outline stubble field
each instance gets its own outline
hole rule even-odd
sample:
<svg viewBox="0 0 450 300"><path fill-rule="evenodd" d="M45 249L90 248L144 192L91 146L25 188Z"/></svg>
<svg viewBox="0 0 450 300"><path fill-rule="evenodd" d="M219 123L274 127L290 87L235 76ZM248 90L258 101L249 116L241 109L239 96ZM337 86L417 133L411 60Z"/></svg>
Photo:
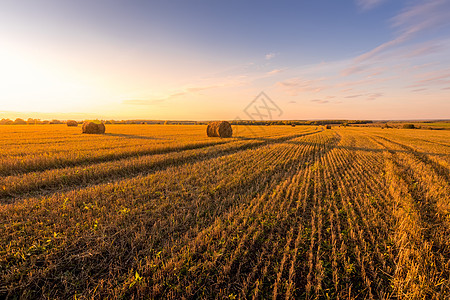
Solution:
<svg viewBox="0 0 450 300"><path fill-rule="evenodd" d="M336 127L327 130L319 126L270 126L234 127L235 137L228 139L206 138L206 125L108 125L105 135L81 135L81 129L58 125L0 126L0 298L43 298L80 299L103 298L148 298L179 299L183 298L254 299L444 299L450 292L450 131Z"/></svg>

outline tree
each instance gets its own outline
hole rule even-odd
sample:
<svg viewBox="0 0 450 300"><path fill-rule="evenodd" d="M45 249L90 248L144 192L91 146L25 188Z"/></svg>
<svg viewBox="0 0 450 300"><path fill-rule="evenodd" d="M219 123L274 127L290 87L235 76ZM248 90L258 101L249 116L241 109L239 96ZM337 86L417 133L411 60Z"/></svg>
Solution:
<svg viewBox="0 0 450 300"><path fill-rule="evenodd" d="M14 121L15 126L16 125L25 125L27 124L26 121L22 120L24 119L18 118Z"/></svg>
<svg viewBox="0 0 450 300"><path fill-rule="evenodd" d="M415 128L414 124L403 124L403 128L406 129L415 129L416 127Z"/></svg>
<svg viewBox="0 0 450 300"><path fill-rule="evenodd" d="M9 119L2 119L0 122L1 125L9 125L13 124L13 121Z"/></svg>

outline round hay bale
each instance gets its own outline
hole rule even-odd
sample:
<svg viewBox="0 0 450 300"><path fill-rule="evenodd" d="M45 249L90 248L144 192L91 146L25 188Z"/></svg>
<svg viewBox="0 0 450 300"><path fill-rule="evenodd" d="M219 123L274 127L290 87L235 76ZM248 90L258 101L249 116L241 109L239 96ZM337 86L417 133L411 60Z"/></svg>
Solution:
<svg viewBox="0 0 450 300"><path fill-rule="evenodd" d="M212 122L208 124L207 129L207 136L210 137L218 137L225 138L232 137L232 132L233 134L232 128L230 123L226 121L215 121L217 122Z"/></svg>
<svg viewBox="0 0 450 300"><path fill-rule="evenodd" d="M69 120L66 122L67 126L72 127L77 127L78 125L77 121L71 120Z"/></svg>
<svg viewBox="0 0 450 300"><path fill-rule="evenodd" d="M88 122L84 122L82 127L82 131L83 133L92 134L104 134L105 132L105 126L102 122L98 123L90 121Z"/></svg>
<svg viewBox="0 0 450 300"><path fill-rule="evenodd" d="M326 129L331 129L331 125L326 125Z"/></svg>

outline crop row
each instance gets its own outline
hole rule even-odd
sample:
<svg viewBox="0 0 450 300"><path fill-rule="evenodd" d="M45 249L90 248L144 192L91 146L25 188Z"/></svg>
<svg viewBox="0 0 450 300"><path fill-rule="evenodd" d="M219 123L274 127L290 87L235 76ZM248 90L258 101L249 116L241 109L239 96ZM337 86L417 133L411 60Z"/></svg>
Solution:
<svg viewBox="0 0 450 300"><path fill-rule="evenodd" d="M421 146L417 138L408 143L410 132L354 128L319 131L307 128L299 131L274 131L272 135L230 140L223 144L156 155L146 155L26 174L18 177L7 177L9 194L16 193L24 199L0 206L0 296L67 298L184 298L361 299L441 299L450 293L450 214L448 168L443 162L448 153L439 133L429 138L429 143ZM47 196L29 197L41 189L49 189Z"/></svg>
<svg viewBox="0 0 450 300"><path fill-rule="evenodd" d="M57 286L60 293L63 282L70 281L73 285L72 274L91 279L90 281L77 280L78 284L84 285L82 290L100 282L109 273L99 269L105 267L115 274L110 277L120 283L123 276L124 255L128 264L135 263L135 243L152 254L153 249L163 249L168 237L176 240L192 227L207 225L232 206L243 203L255 194L259 193L276 183L279 178L285 176L283 170L286 165L294 164L308 153L293 155L304 139L314 141L316 135L309 135L295 140L276 143L238 153L172 167L151 174L95 186L42 198L29 199L0 208L0 218L4 221L0 233L2 237L2 273L10 291L32 291L35 284L42 287L40 293L47 293ZM81 286L67 288L72 292ZM40 285L45 278L46 284Z"/></svg>
<svg viewBox="0 0 450 300"><path fill-rule="evenodd" d="M5 176L17 175L29 172L34 172L58 168L72 167L82 165L86 165L139 156L167 153L217 145L237 140L260 139L261 135L264 131L257 131L250 137L237 137L233 139L226 140L220 139L207 139L203 131L198 132L198 128L195 134L184 135L183 131L179 133L179 138L174 138L169 135L146 136L142 136L134 134L115 134L112 136L93 136L86 137L82 136L77 138L82 139L79 143L71 144L62 143L58 150L52 148L55 143L43 146L42 153L36 145L16 146L24 153L6 153L0 159L0 175ZM306 127L293 132L285 131L277 132L268 138L261 138L266 140L283 138L300 133L315 131L313 127ZM1 149L7 152L16 151L6 144ZM65 140L67 136L62 136ZM39 141L38 137L35 141Z"/></svg>
<svg viewBox="0 0 450 300"><path fill-rule="evenodd" d="M172 165L183 164L197 160L203 160L244 150L257 147L268 144L269 141L249 139L247 140L237 140L213 146L203 147L171 153L152 155L147 155L122 159L101 163L94 163L86 166L70 167L55 169L12 176L6 176L0 179L0 199L3 198L5 203L9 199L17 200L20 197L29 196L30 193L41 194L45 192L67 190L83 186L96 184L107 181L111 181L126 177L131 177L140 174L147 174ZM280 142L290 140L300 136L317 133L317 130L312 132L298 133L292 136L271 139L269 143Z"/></svg>

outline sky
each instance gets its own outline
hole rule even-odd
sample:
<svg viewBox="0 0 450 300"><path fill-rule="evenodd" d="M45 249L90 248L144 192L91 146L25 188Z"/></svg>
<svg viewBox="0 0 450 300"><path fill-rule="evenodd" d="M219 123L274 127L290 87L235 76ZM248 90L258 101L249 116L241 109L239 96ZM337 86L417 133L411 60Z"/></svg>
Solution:
<svg viewBox="0 0 450 300"><path fill-rule="evenodd" d="M110 119L206 120L223 119L450 119L450 0L299 0L295 1L205 0L89 0L70 1L60 0L0 0L0 118L30 117L34 118L85 119L89 118ZM246 108L257 109L261 92L270 99L269 104L278 108L273 114L249 114Z"/></svg>

